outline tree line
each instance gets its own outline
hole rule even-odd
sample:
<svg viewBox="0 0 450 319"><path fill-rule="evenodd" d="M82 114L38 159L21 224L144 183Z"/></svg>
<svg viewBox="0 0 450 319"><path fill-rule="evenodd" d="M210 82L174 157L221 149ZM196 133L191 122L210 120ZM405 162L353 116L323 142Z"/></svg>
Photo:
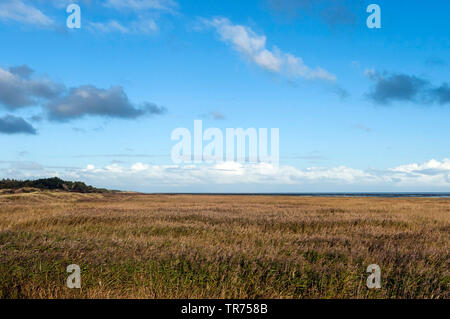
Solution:
<svg viewBox="0 0 450 319"><path fill-rule="evenodd" d="M60 190L72 192L85 193L104 193L109 191L105 189L96 188L79 181L74 182L70 181L65 181L57 177L42 179L32 180L24 180L26 181L11 179L6 179L0 180L0 189L10 189L31 188L35 188L45 190Z"/></svg>

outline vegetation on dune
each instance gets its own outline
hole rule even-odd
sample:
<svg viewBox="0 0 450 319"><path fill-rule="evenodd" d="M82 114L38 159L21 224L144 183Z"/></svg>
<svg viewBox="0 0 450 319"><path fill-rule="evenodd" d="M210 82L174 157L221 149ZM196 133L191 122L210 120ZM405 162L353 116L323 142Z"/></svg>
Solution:
<svg viewBox="0 0 450 319"><path fill-rule="evenodd" d="M102 193L109 192L105 189L101 189L89 186L82 182L65 181L56 177L51 178L32 180L20 181L22 180L6 179L0 180L0 189L7 189L14 190L25 189L25 193L27 188L37 189L42 190L61 190L70 192L87 193Z"/></svg>
<svg viewBox="0 0 450 319"><path fill-rule="evenodd" d="M26 194L0 195L0 298L450 298L450 201L445 199L325 198L262 196L151 195L118 193L92 194L60 192L42 192ZM371 263L381 266L381 289L368 290L366 269ZM81 268L81 289L68 289L66 266L77 263Z"/></svg>

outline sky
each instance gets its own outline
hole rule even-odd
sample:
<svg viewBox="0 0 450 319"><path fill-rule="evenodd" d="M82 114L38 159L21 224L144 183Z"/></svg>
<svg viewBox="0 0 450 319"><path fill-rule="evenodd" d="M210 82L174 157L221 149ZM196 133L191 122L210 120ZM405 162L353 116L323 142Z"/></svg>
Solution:
<svg viewBox="0 0 450 319"><path fill-rule="evenodd" d="M66 0L0 0L0 178L31 179L57 176L68 180L79 180L98 187L149 192L450 192L450 39L449 2L444 0L420 1L352 0L195 0ZM171 154L178 141L171 138L175 129L184 128L191 132L194 145L194 120L202 120L203 129L218 128L225 137L226 128L277 128L279 132L279 165L269 162L247 160L175 163ZM71 2L80 5L81 27L70 29L66 22L70 14L65 10ZM381 28L369 28L367 6L373 3L380 7Z"/></svg>

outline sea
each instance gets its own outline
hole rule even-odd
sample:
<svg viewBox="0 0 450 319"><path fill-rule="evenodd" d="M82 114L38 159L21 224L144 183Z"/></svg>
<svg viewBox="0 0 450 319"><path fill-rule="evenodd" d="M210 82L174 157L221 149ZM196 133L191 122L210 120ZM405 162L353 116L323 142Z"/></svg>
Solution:
<svg viewBox="0 0 450 319"><path fill-rule="evenodd" d="M247 196L288 196L311 197L368 197L391 198L450 198L450 193L442 193L420 192L416 192L412 193L408 192L346 192L338 192L336 193L192 193L189 195L233 195L240 196L238 195Z"/></svg>

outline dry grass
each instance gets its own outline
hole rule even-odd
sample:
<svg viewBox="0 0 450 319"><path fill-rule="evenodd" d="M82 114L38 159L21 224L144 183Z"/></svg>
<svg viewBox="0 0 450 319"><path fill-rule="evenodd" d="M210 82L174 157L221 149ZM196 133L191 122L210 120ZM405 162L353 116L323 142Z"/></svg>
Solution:
<svg viewBox="0 0 450 319"><path fill-rule="evenodd" d="M277 298L449 298L450 201L446 199L317 198L300 197L107 194L80 194L57 192L33 192L0 195L0 297L5 298ZM66 266L73 263L82 267L82 289L65 288ZM382 290L369 290L366 286L367 266L374 263L382 268Z"/></svg>

